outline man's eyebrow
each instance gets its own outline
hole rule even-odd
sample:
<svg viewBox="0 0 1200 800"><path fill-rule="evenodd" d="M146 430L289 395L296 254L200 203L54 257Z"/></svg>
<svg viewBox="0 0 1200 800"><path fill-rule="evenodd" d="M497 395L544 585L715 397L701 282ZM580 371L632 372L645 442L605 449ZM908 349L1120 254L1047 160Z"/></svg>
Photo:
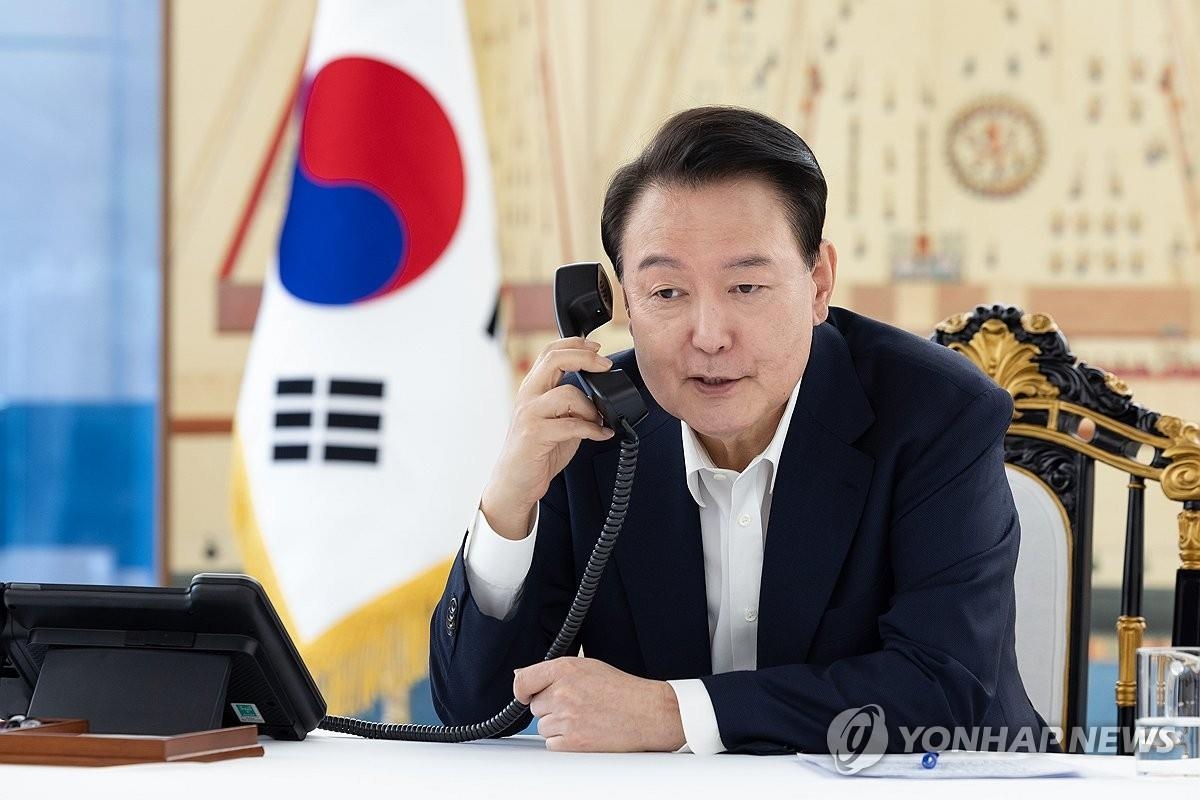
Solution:
<svg viewBox="0 0 1200 800"><path fill-rule="evenodd" d="M727 264L726 267L752 267L767 266L773 263L771 258L763 255L754 254L734 261Z"/></svg>
<svg viewBox="0 0 1200 800"><path fill-rule="evenodd" d="M650 254L641 260L638 265L638 270L654 266L661 266L675 268L680 267L680 262L672 257L660 254ZM726 264L726 268L753 267L767 266L773 263L771 258L763 255L753 254L733 261Z"/></svg>
<svg viewBox="0 0 1200 800"><path fill-rule="evenodd" d="M660 254L650 254L642 259L639 263L637 269L640 270L652 266L679 267L680 263L672 257Z"/></svg>

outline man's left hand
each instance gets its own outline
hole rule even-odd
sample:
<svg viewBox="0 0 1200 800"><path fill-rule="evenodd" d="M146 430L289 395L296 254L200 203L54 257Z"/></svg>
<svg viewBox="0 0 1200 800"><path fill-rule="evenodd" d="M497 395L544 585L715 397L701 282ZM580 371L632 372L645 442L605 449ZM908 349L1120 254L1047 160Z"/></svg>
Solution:
<svg viewBox="0 0 1200 800"><path fill-rule="evenodd" d="M538 721L538 732L545 738L547 749L559 751L627 752L638 751L674 751L686 744L674 689L665 682L635 677L593 658L563 657L516 670L513 687L515 698L529 706Z"/></svg>

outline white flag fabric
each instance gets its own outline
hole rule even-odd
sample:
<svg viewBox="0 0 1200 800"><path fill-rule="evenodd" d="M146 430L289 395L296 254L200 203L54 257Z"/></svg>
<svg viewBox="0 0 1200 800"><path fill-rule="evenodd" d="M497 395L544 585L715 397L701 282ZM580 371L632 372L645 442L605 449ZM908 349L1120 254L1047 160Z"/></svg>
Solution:
<svg viewBox="0 0 1200 800"><path fill-rule="evenodd" d="M398 0L337 0L319 5L300 98L303 115L292 192L274 266L268 272L237 408L233 492L234 526L248 572L266 585L334 713L358 713L385 698L389 712L406 711L406 689L426 671L429 616L503 437L509 414L509 371L499 341L491 335L499 278L486 148L465 18L459 3Z"/></svg>

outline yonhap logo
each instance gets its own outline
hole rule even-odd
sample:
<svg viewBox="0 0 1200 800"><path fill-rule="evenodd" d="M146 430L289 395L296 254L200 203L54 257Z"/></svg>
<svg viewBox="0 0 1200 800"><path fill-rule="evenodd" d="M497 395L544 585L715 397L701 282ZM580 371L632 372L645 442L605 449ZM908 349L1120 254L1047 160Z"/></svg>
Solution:
<svg viewBox="0 0 1200 800"><path fill-rule="evenodd" d="M848 709L834 717L827 731L827 745L833 757L835 767L840 774L853 775L877 763L887 749L888 737L883 710L875 703L856 708Z"/></svg>

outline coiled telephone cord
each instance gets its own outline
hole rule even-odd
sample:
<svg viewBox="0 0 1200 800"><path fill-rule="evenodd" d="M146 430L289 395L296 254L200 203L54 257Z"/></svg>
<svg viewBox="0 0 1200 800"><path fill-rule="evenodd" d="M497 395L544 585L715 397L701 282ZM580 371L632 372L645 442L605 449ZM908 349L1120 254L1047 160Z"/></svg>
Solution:
<svg viewBox="0 0 1200 800"><path fill-rule="evenodd" d="M626 420L622 419L623 437L611 504L603 529L592 551L578 589L566 618L543 660L549 660L563 656L568 652L586 617L601 577L619 534L627 512L638 454L639 438ZM458 743L493 737L510 728L529 708L514 697L504 709L486 721L469 725L447 726L375 722L340 716L325 716L318 725L320 729L355 735L364 738L427 742Z"/></svg>

